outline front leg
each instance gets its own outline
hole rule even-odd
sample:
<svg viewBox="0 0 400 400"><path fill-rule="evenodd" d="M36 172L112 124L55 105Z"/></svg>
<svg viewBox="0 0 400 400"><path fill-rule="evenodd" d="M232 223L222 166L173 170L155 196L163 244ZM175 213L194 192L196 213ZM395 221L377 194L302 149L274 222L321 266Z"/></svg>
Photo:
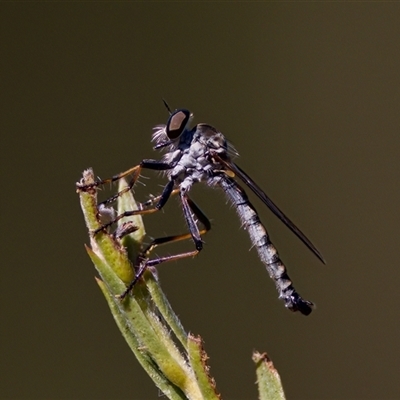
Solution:
<svg viewBox="0 0 400 400"><path fill-rule="evenodd" d="M201 237L199 229L195 220L192 213L186 194L182 193L180 195L185 219L189 229L189 231L191 235L195 245L197 251L201 251L203 247L203 243Z"/></svg>
<svg viewBox="0 0 400 400"><path fill-rule="evenodd" d="M123 218L136 215L141 215L150 214L160 210L166 203L170 197L174 187L174 181L170 180L164 188L162 193L159 198L159 200L156 205L152 208L145 209L131 210L124 211L115 218L100 227L93 232L93 235L95 235L106 228L114 224ZM126 192L125 188L113 197L117 196ZM109 201L109 199L104 202L99 205L104 204Z"/></svg>
<svg viewBox="0 0 400 400"><path fill-rule="evenodd" d="M147 169L162 171L168 170L174 168L176 162L169 163L157 160L149 159L144 159L137 165L129 169L104 180L97 180L92 183L88 184L81 184L80 182L76 183L77 192L83 191L87 191L96 187L105 185L105 184L114 182L130 174L134 174L132 187L135 182L140 174L142 168Z"/></svg>

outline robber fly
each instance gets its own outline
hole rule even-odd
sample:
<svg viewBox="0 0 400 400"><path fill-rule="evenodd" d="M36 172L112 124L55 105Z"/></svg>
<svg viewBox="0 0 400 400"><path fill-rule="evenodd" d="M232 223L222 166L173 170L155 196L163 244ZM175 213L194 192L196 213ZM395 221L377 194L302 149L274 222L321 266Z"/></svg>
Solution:
<svg viewBox="0 0 400 400"><path fill-rule="evenodd" d="M311 242L273 202L264 192L232 159L238 154L228 142L223 134L211 125L200 123L191 128L190 123L194 115L186 109L178 109L172 112L164 100L170 115L166 125L159 125L154 128L153 139L155 150L165 150L163 160L144 159L140 164L109 179L100 180L90 185L78 186L78 190L83 190L114 181L131 174L132 178L127 188L106 200L104 204L113 202L122 194L132 189L142 169L165 171L168 181L161 194L153 201L154 207L131 211L125 211L108 224L104 225L94 233L127 216L150 213L160 210L166 203L172 194L178 194L189 231L189 234L166 238L170 241L191 237L195 245L195 251L182 254L179 258L196 255L204 247L201 235L211 228L209 221L189 196L192 185L198 182L203 182L212 187L220 187L234 206L242 224L249 234L252 244L256 249L261 260L265 266L279 293L279 298L283 300L287 308L292 311L298 311L304 315L309 315L314 307L313 303L302 298L295 289L284 265L264 226L261 222L256 210L249 200L247 194L237 181L237 178L246 184L255 194L324 264L325 262L321 254ZM144 263L136 277L123 296L131 289L148 264ZM201 231L197 223L197 219L206 227ZM165 260L155 261L150 265L156 265Z"/></svg>

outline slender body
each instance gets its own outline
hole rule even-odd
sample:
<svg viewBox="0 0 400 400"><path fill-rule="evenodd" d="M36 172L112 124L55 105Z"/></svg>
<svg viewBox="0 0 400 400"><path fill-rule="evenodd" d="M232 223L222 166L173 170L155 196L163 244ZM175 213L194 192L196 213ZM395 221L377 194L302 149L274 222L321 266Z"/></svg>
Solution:
<svg viewBox="0 0 400 400"><path fill-rule="evenodd" d="M211 186L217 186L221 188L235 208L243 225L249 233L250 238L270 276L274 281L281 298L289 310L298 311L305 315L310 315L313 304L300 296L294 288L285 267L272 243L266 230L243 188L236 182L237 177L244 182L273 213L324 263L323 257L312 243L249 176L232 160L238 153L228 142L222 133L209 124L198 124L190 129L189 124L193 116L187 109L178 109L172 112L165 102L170 114L167 125L160 125L154 128L153 139L155 143L154 149L166 150L162 160L144 159L140 164L109 179L100 180L90 185L78 186L78 190L84 190L118 180L124 176L133 175L128 187L106 200L103 204L111 203L119 196L133 187L143 168L164 171L168 177L168 182L160 196L146 204L144 209L125 211L114 219L97 230L94 234L121 219L127 216L152 213L161 209L173 193L178 193L180 197L184 216L190 233L158 239L152 242L142 258L140 271L122 296L126 295L137 281L147 266L156 265L162 262L195 255L202 250L203 244L201 235L209 230L211 226L207 218L190 198L188 194L193 184L203 182ZM171 257L149 260L147 256L155 246L173 241L186 239L192 237L196 250ZM200 230L196 220L201 222L205 229ZM153 208L145 207L156 202Z"/></svg>
<svg viewBox="0 0 400 400"><path fill-rule="evenodd" d="M279 293L279 297L284 300L286 307L292 311L299 311L305 315L311 314L313 304L300 296L295 290L284 266L273 244L254 207L250 202L246 193L234 178L238 177L247 184L250 188L313 252L323 262L323 258L314 246L304 235L279 209L246 173L232 161L231 154L237 155L236 151L229 144L221 132L207 124L199 124L191 129L187 127L192 115L186 110L177 110L171 114L167 125L158 126L153 136L157 148L168 148L167 152L162 160L171 166L166 172L174 188L179 188L180 195L183 200L194 183L203 181L212 186L218 186L222 188L230 201L234 205L243 225L249 233L250 238L270 276L274 281ZM184 213L197 248L201 250L201 245L196 234L196 229L192 227L184 206Z"/></svg>

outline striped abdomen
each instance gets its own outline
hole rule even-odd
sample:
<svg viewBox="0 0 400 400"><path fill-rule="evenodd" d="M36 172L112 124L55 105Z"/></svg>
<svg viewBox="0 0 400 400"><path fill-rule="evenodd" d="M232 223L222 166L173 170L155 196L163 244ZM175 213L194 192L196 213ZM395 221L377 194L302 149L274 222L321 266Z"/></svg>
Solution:
<svg viewBox="0 0 400 400"><path fill-rule="evenodd" d="M270 276L274 281L279 294L279 298L283 299L287 308L292 311L299 311L304 315L309 315L313 308L313 303L303 299L296 291L287 273L286 268L280 259L276 249L272 243L266 230L262 224L256 211L252 204L251 204L245 191L238 185L236 181L230 178L222 177L218 183L222 188L231 202L233 203L244 227L245 227L249 234L253 245L256 249Z"/></svg>

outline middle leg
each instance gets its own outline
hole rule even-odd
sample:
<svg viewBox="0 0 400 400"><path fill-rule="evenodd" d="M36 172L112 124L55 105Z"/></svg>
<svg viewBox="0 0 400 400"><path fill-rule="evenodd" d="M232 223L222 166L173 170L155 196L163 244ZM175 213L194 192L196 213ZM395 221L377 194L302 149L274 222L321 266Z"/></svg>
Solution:
<svg viewBox="0 0 400 400"><path fill-rule="evenodd" d="M158 238L154 239L137 257L135 264L139 267L135 277L125 290L118 298L123 299L132 289L141 277L147 268L155 266L165 262L175 261L181 259L196 256L202 248L198 249L197 245L195 250L178 254L155 258L156 259L150 259L150 254L157 246L193 238L192 232L183 234ZM211 228L211 223L207 217L196 204L195 202L186 195L185 200L192 218L194 224L195 224L199 239L201 242L201 235L207 233ZM194 221L191 210L204 227L199 231L196 221Z"/></svg>

